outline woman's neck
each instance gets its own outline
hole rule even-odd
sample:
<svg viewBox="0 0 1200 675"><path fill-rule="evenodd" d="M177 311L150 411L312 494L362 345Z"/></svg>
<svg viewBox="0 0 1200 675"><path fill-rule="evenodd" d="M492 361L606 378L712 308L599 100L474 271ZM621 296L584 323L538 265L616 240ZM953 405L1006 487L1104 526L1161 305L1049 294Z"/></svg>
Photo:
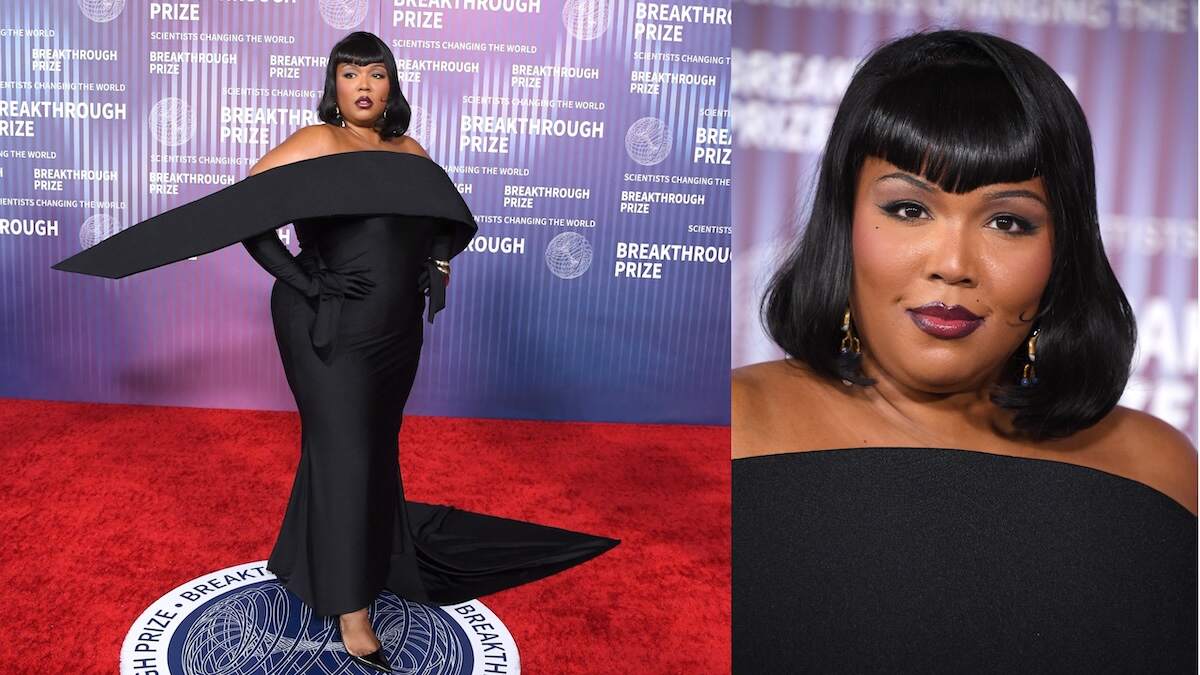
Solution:
<svg viewBox="0 0 1200 675"><path fill-rule="evenodd" d="M876 381L864 389L865 400L879 413L882 420L917 442L937 447L959 447L974 440L985 440L998 437L1009 438L1013 437L1012 413L998 406L989 399L993 379L960 391L941 393L922 391L906 385L868 356L863 355L863 373Z"/></svg>
<svg viewBox="0 0 1200 675"><path fill-rule="evenodd" d="M356 143L372 147L377 147L385 144L388 140L381 137L376 128L372 127L363 127L348 123L346 127L338 127L350 138Z"/></svg>

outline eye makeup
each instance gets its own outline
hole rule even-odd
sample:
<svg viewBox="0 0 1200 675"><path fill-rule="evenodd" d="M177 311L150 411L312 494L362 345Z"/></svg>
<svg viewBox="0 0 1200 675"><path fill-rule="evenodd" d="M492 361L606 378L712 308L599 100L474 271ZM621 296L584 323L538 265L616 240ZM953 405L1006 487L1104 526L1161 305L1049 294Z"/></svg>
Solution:
<svg viewBox="0 0 1200 675"><path fill-rule="evenodd" d="M986 229L992 229L1011 236L1023 236L1035 233L1040 227L1034 219L1010 213L997 213L990 216L985 225ZM933 220L928 208L919 202L909 199L897 199L877 205L881 212L890 218L903 222L910 222L916 220Z"/></svg>
<svg viewBox="0 0 1200 675"><path fill-rule="evenodd" d="M931 219L928 209L918 202L910 200L895 200L879 205L879 207L884 214L892 218L903 221L907 221L924 218Z"/></svg>

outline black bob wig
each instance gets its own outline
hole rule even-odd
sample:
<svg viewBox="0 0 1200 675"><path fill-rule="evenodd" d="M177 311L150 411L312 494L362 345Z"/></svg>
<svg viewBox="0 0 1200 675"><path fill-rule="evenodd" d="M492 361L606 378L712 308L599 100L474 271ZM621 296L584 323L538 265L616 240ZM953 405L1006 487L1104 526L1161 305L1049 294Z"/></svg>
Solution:
<svg viewBox="0 0 1200 675"><path fill-rule="evenodd" d="M323 95L318 105L318 118L324 122L340 126L342 121L338 114L336 81L338 64L347 63L362 66L373 63L384 63L389 77L389 93L384 116L375 126L381 138L402 136L407 130L411 119L411 108L400 88L396 64L391 49L377 36L367 31L357 31L348 35L333 46L328 58L325 76Z"/></svg>
<svg viewBox="0 0 1200 675"><path fill-rule="evenodd" d="M993 403L1012 412L1016 433L1037 440L1067 436L1096 423L1115 407L1127 383L1136 337L1135 317L1104 253L1098 223L1091 137L1083 111L1064 81L1041 59L1021 46L989 34L955 30L918 33L882 45L859 66L839 106L820 164L816 190L804 231L772 278L761 303L767 333L788 354L821 375L865 386L874 383L862 373L860 356L840 354L841 324L851 293L852 266L851 231L857 181L865 158L872 155L934 182L948 192L963 193L988 184L1042 178L1048 198L1054 237L1051 272L1036 315L1024 318L1037 330L1037 383L1024 388L1017 383L1025 360L1025 341L1010 356L1005 373L989 395Z"/></svg>

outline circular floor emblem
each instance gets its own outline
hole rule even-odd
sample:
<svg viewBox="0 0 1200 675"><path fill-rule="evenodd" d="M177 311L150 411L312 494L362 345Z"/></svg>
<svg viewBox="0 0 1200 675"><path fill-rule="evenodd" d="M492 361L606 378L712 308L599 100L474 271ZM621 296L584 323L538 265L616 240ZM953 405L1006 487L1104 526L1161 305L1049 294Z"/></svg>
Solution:
<svg viewBox="0 0 1200 675"><path fill-rule="evenodd" d="M158 599L137 618L124 639L119 667L122 675L153 673L160 675L251 675L312 673L357 675L375 672L351 662L340 640L335 619L314 615L302 601L284 588L266 568L265 560L219 570L185 583ZM520 673L519 657L513 638L499 618L478 600L443 607L408 602L385 590L371 606L372 622L395 673L422 675L470 675L486 673Z"/></svg>

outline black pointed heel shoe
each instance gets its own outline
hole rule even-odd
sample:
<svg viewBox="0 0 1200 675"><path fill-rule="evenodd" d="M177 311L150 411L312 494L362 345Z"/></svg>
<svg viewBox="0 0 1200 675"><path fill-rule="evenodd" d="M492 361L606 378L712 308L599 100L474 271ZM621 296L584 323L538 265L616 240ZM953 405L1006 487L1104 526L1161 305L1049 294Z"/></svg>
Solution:
<svg viewBox="0 0 1200 675"><path fill-rule="evenodd" d="M384 656L382 647L373 652L364 656L359 656L352 654L347 651L353 661L360 664L382 672L392 672L390 665Z"/></svg>
<svg viewBox="0 0 1200 675"><path fill-rule="evenodd" d="M358 656L353 654L346 650L347 655L355 662L377 671L390 673L393 672L384 654L381 641L381 647L370 653L363 656ZM338 629L339 627L339 636L341 631L339 618ZM368 621L370 618L370 614L368 614ZM343 648L344 646L344 637L343 639Z"/></svg>

